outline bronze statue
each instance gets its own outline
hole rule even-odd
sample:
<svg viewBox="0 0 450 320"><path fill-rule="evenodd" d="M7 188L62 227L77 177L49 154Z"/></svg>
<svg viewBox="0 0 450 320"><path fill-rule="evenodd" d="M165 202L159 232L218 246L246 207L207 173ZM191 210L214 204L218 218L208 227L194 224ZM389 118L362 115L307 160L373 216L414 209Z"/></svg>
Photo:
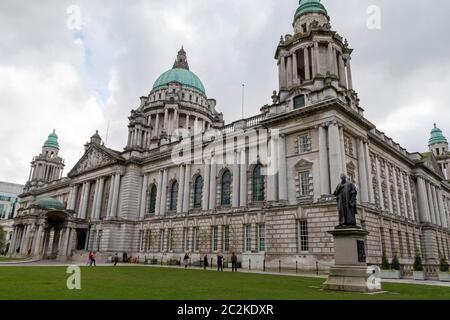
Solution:
<svg viewBox="0 0 450 320"><path fill-rule="evenodd" d="M337 197L337 202L339 214L339 226L337 226L341 228L350 227L357 227L356 219L357 211L356 203L357 197L357 191L355 185L347 180L346 174L341 174L341 183L337 186L336 190L333 195Z"/></svg>

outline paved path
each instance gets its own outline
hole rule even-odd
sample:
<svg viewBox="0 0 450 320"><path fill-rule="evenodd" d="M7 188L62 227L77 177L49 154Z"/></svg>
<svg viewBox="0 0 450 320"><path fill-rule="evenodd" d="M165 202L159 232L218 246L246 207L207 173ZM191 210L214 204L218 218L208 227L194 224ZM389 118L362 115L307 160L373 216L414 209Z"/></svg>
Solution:
<svg viewBox="0 0 450 320"><path fill-rule="evenodd" d="M45 261L33 260L35 261L18 262L0 263L0 267L4 266L41 267L64 267L74 264L66 263L62 263L54 261ZM265 272L257 270L253 270L239 269L240 274L241 273L262 274L277 275L297 277L305 277L326 279L328 275L318 275L311 273L288 273L284 272L280 273L276 272ZM431 280L421 281L410 279L383 279L382 282L393 283L413 284L418 285L424 285L450 287L450 282L444 282ZM119 267L141 267L143 266L153 268L155 268L185 269L183 267L177 266L146 265L139 264L119 263ZM114 267L111 263L106 264L100 263L96 266L109 267ZM198 267L188 267L189 270L203 270ZM213 272L217 272L215 268L207 268L206 271ZM227 268L223 272L231 272L231 269ZM78 266L85 266L87 264L77 263Z"/></svg>

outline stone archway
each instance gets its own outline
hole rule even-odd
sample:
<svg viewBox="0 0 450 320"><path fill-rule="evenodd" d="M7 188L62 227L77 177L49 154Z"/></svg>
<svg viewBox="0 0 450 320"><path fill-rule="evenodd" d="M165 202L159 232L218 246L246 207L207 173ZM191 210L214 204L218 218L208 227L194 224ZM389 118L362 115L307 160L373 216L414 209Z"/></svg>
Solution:
<svg viewBox="0 0 450 320"><path fill-rule="evenodd" d="M68 214L63 211L50 211L46 213L46 218L45 225L43 229L43 239L41 247L41 254L43 259L48 259L53 260L58 258L58 257L66 255L67 251L68 233L67 222L68 218Z"/></svg>

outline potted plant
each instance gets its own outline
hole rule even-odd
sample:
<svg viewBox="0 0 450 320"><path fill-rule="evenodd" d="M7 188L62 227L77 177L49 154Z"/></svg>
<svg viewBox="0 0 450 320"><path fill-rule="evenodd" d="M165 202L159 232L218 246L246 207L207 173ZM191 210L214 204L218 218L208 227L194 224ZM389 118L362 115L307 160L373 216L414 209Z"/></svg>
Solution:
<svg viewBox="0 0 450 320"><path fill-rule="evenodd" d="M425 280L425 275L423 270L422 259L421 257L417 255L415 258L414 264L413 267L413 276L414 280Z"/></svg>
<svg viewBox="0 0 450 320"><path fill-rule="evenodd" d="M392 261L392 264L389 264L388 260L384 252L382 257L381 272L381 278L388 279L400 279L400 265L398 260L395 256Z"/></svg>
<svg viewBox="0 0 450 320"><path fill-rule="evenodd" d="M441 258L440 261L440 270L438 276L439 276L439 280L442 281L450 282L449 264L448 263L446 258Z"/></svg>

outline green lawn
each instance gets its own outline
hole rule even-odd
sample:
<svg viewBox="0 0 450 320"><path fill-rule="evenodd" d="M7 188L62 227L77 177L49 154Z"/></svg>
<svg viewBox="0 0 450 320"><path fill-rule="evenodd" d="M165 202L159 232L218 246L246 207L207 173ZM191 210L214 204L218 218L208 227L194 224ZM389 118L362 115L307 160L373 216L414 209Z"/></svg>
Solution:
<svg viewBox="0 0 450 320"><path fill-rule="evenodd" d="M263 300L284 299L289 300L312 299L330 300L341 299L421 299L450 299L450 288L419 285L389 284L385 283L384 288L388 293L373 295L327 292L320 289L324 279L254 274L234 273L221 273L209 271L142 267L107 267L81 268L81 290L70 291L66 287L67 276L65 267L0 267L0 299L116 299L120 300L131 299L161 299L184 300L207 299L214 300L218 299L229 300L233 299L244 300Z"/></svg>
<svg viewBox="0 0 450 320"><path fill-rule="evenodd" d="M25 259L15 258L11 258L7 256L0 256L0 262L9 262L18 261L22 261Z"/></svg>

